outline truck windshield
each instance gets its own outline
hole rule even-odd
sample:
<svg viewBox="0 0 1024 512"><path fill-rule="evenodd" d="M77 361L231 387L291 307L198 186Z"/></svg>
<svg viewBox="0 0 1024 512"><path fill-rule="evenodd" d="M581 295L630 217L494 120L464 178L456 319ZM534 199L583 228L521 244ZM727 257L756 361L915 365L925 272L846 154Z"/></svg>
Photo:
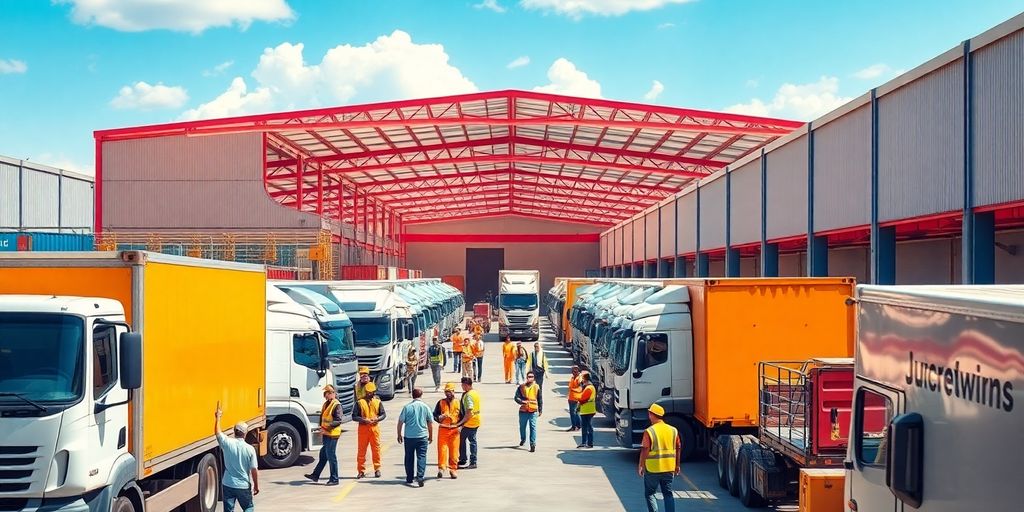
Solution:
<svg viewBox="0 0 1024 512"><path fill-rule="evenodd" d="M324 322L321 327L328 336L327 340L328 344L328 356L336 358L341 357L350 356L354 354L354 338L352 325L348 322Z"/></svg>
<svg viewBox="0 0 1024 512"><path fill-rule="evenodd" d="M634 332L632 329L620 329L614 334L613 339L614 351L612 360L616 373L620 375L624 374L628 367L633 344Z"/></svg>
<svg viewBox="0 0 1024 512"><path fill-rule="evenodd" d="M84 319L70 315L34 313L0 313L0 393L13 393L35 402L48 403L75 402L82 396L83 380ZM3 402L18 401L17 397L0 397Z"/></svg>
<svg viewBox="0 0 1024 512"><path fill-rule="evenodd" d="M384 346L391 342L390 318L351 318L355 331L355 345L360 346L375 347Z"/></svg>
<svg viewBox="0 0 1024 512"><path fill-rule="evenodd" d="M501 294L499 297L499 305L503 310L522 309L530 310L538 308L538 298L536 294Z"/></svg>

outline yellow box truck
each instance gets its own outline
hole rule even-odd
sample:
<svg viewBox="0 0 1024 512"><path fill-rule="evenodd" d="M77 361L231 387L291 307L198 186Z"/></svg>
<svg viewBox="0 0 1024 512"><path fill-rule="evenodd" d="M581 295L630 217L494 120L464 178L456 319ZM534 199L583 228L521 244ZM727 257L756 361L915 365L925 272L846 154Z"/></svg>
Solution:
<svg viewBox="0 0 1024 512"><path fill-rule="evenodd" d="M119 252L51 253L0 253L0 453L16 456L5 462L0 477L0 501L16 505L14 510L111 510L119 512L166 511L185 505L187 510L215 511L220 488L220 456L213 428L214 410L221 404L225 429L242 420L249 424L248 441L265 449L265 275L263 267L133 251Z"/></svg>

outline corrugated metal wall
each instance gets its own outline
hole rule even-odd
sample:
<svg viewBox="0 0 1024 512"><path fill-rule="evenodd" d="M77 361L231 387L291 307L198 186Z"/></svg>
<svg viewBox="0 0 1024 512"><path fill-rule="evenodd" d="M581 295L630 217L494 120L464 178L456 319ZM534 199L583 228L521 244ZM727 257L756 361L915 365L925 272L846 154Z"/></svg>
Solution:
<svg viewBox="0 0 1024 512"><path fill-rule="evenodd" d="M697 219L696 198L696 192L692 191L688 194L684 195L679 198L678 211L679 220L677 234L680 254L688 254L696 251L696 223Z"/></svg>
<svg viewBox="0 0 1024 512"><path fill-rule="evenodd" d="M958 60L878 99L878 120L879 220L884 221L908 218L962 208L963 181L962 177L964 148L963 71L962 62Z"/></svg>
<svg viewBox="0 0 1024 512"><path fill-rule="evenodd" d="M80 225L91 226L94 213L93 208L94 196L93 183L67 178L62 180L61 191L60 225L65 226L71 226Z"/></svg>
<svg viewBox="0 0 1024 512"><path fill-rule="evenodd" d="M768 240L806 234L807 230L807 167L808 159L807 136L801 136L778 148L767 155L766 179L767 183L766 196L766 236Z"/></svg>
<svg viewBox="0 0 1024 512"><path fill-rule="evenodd" d="M814 225L816 232L869 224L871 219L870 199L871 195L871 115L870 106L863 106L821 127L814 130Z"/></svg>
<svg viewBox="0 0 1024 512"><path fill-rule="evenodd" d="M645 230L644 217L633 220L632 233L633 239L632 243L633 253L630 262L643 261L645 248Z"/></svg>
<svg viewBox="0 0 1024 512"><path fill-rule="evenodd" d="M634 236L633 232L634 222L631 221L626 223L621 231L623 243L622 259L620 263L625 264L632 263L634 260L633 252Z"/></svg>
<svg viewBox="0 0 1024 512"><path fill-rule="evenodd" d="M60 192L59 176L47 173L24 170L22 176L22 223L27 229L40 230L59 225L58 199Z"/></svg>
<svg viewBox="0 0 1024 512"><path fill-rule="evenodd" d="M8 227L15 228L19 226L19 168L15 166L0 162L0 227Z"/></svg>
<svg viewBox="0 0 1024 512"><path fill-rule="evenodd" d="M723 176L702 186L700 192L700 227L701 251L723 248L725 244L725 180Z"/></svg>
<svg viewBox="0 0 1024 512"><path fill-rule="evenodd" d="M610 264L610 259L608 256L608 246L609 234L602 234L600 237L599 247L600 245L599 263L602 267L606 266Z"/></svg>
<svg viewBox="0 0 1024 512"><path fill-rule="evenodd" d="M730 173L731 185L731 245L737 245L761 241L761 186L760 157Z"/></svg>
<svg viewBox="0 0 1024 512"><path fill-rule="evenodd" d="M663 258L675 256L675 239L676 233L675 224L676 220L675 207L675 200L660 207L661 221L662 224L660 232L661 249L659 256Z"/></svg>
<svg viewBox="0 0 1024 512"><path fill-rule="evenodd" d="M1017 32L1012 35L978 50L973 55L973 71L974 99L973 106L975 195L974 200L976 205L997 204L1024 198L1024 32Z"/></svg>
<svg viewBox="0 0 1024 512"><path fill-rule="evenodd" d="M660 240L659 229L659 214L658 210L654 210L645 216L645 236L646 244L645 259L656 259L659 255L659 244Z"/></svg>
<svg viewBox="0 0 1024 512"><path fill-rule="evenodd" d="M34 163L0 157L0 230L17 230L47 232L63 232L88 233L92 231L93 217L93 184L90 177Z"/></svg>

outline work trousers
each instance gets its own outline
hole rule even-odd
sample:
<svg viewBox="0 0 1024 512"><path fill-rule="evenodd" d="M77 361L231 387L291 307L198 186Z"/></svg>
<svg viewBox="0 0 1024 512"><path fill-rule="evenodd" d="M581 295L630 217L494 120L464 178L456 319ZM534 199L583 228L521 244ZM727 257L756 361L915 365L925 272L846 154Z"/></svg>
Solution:
<svg viewBox="0 0 1024 512"><path fill-rule="evenodd" d="M415 479L424 479L426 468L426 460L428 448L428 438L425 437L415 438L404 437L404 444L405 453L404 460L406 475L406 483L412 483L415 475ZM414 463L415 465L415 474L414 471Z"/></svg>
<svg viewBox="0 0 1024 512"><path fill-rule="evenodd" d="M483 357L482 353L481 355L477 356L475 361L476 363L476 376L475 380L482 381Z"/></svg>
<svg viewBox="0 0 1024 512"><path fill-rule="evenodd" d="M521 384L525 382L526 368L526 361L518 359L515 362L515 376L514 381L516 385Z"/></svg>
<svg viewBox="0 0 1024 512"><path fill-rule="evenodd" d="M438 433L437 456L439 471L450 470L452 475L456 474L458 466L460 435L458 428L450 428L438 427Z"/></svg>
<svg viewBox="0 0 1024 512"><path fill-rule="evenodd" d="M431 369L433 380L435 385L435 389L440 387L441 383L442 377L441 378L443 368L441 364L435 364L431 363Z"/></svg>
<svg viewBox="0 0 1024 512"><path fill-rule="evenodd" d="M407 366L406 375L406 384L407 390L411 395L415 385L418 371L415 368L410 370Z"/></svg>
<svg viewBox="0 0 1024 512"><path fill-rule="evenodd" d="M513 378L513 373L514 359L509 359L505 358L504 361L504 378L505 382L512 382Z"/></svg>
<svg viewBox="0 0 1024 512"><path fill-rule="evenodd" d="M453 356L453 372L458 373L462 371L462 352L455 352Z"/></svg>
<svg viewBox="0 0 1024 512"><path fill-rule="evenodd" d="M568 405L569 415L572 428L580 429L582 426L581 418L579 414L579 404L577 401L569 400Z"/></svg>
<svg viewBox="0 0 1024 512"><path fill-rule="evenodd" d="M223 508L224 512L233 512L237 503L243 512L252 512L254 509L253 497L251 489L239 489L227 486L222 486Z"/></svg>
<svg viewBox="0 0 1024 512"><path fill-rule="evenodd" d="M464 427L461 429L459 455L459 465L465 465L467 462L467 454L469 464L476 464L478 451L477 436L478 427Z"/></svg>
<svg viewBox="0 0 1024 512"><path fill-rule="evenodd" d="M529 441L531 446L536 444L537 422L537 418L538 414L535 412L527 412L519 411L519 425L520 443L524 443L526 440L527 428L529 428Z"/></svg>
<svg viewBox="0 0 1024 512"><path fill-rule="evenodd" d="M360 424L357 431L357 472L361 473L365 472L366 451L368 446L370 448L373 466L375 471L380 469L381 465L381 447L379 426Z"/></svg>
<svg viewBox="0 0 1024 512"><path fill-rule="evenodd" d="M322 442L322 446L319 452L319 460L312 473L313 479L318 479L324 468L329 464L330 478L331 481L337 481L339 477L338 470L338 462L336 450L339 439L332 437L324 436Z"/></svg>
<svg viewBox="0 0 1024 512"><path fill-rule="evenodd" d="M476 381L478 380L476 375L476 365L475 360L470 360L464 361L461 369L463 377L468 377Z"/></svg>
<svg viewBox="0 0 1024 512"><path fill-rule="evenodd" d="M592 422L595 414L584 414L580 416L582 425L581 428L581 438L582 436L581 444L589 446L593 446L594 438L594 432Z"/></svg>
<svg viewBox="0 0 1024 512"><path fill-rule="evenodd" d="M546 372L542 370L534 370L535 380L538 386L538 387L543 388L543 384L545 375Z"/></svg>
<svg viewBox="0 0 1024 512"><path fill-rule="evenodd" d="M658 512L659 510L655 493L660 489L665 505L665 512L674 512L674 498L672 492L672 483L674 476L672 472L654 473L644 471L644 491L647 504L647 508L649 512Z"/></svg>

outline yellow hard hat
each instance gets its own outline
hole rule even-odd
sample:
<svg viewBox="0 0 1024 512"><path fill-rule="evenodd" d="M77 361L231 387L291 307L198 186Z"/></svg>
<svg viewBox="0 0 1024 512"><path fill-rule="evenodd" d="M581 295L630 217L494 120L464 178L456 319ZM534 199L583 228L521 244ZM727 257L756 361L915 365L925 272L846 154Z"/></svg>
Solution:
<svg viewBox="0 0 1024 512"><path fill-rule="evenodd" d="M334 386L330 384L324 385L323 392L327 393L328 392L334 392L336 391Z"/></svg>
<svg viewBox="0 0 1024 512"><path fill-rule="evenodd" d="M369 374L369 368L366 366L360 366L358 370L358 373L361 374Z"/></svg>
<svg viewBox="0 0 1024 512"><path fill-rule="evenodd" d="M659 417L663 417L665 414L664 408L657 404L652 404L649 409L649 412Z"/></svg>
<svg viewBox="0 0 1024 512"><path fill-rule="evenodd" d="M364 390L367 392L375 392L377 388L375 384L372 382L370 382L365 385Z"/></svg>
<svg viewBox="0 0 1024 512"><path fill-rule="evenodd" d="M454 383L448 382L450 383L446 383L444 387L444 391L455 391L455 387Z"/></svg>

